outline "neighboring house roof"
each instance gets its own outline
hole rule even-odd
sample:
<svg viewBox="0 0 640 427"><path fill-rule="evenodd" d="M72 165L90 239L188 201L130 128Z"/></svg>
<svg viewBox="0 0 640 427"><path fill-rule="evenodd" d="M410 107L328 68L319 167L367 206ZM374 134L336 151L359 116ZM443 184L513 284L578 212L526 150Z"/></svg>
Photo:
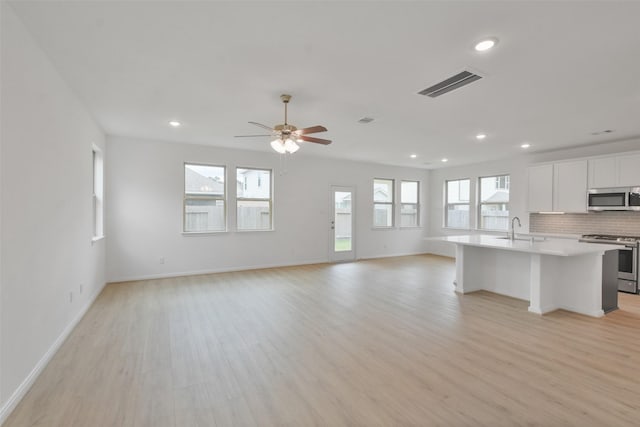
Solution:
<svg viewBox="0 0 640 427"><path fill-rule="evenodd" d="M351 199L351 192L347 192L345 196L340 199L341 202L348 201L352 200Z"/></svg>
<svg viewBox="0 0 640 427"><path fill-rule="evenodd" d="M506 190L496 190L494 194L490 196L487 200L484 201L484 203L508 203L509 201L509 192Z"/></svg>
<svg viewBox="0 0 640 427"><path fill-rule="evenodd" d="M220 194L224 194L224 183L218 180L204 176L188 168L185 168L185 180L186 184L185 188L187 193L197 193Z"/></svg>

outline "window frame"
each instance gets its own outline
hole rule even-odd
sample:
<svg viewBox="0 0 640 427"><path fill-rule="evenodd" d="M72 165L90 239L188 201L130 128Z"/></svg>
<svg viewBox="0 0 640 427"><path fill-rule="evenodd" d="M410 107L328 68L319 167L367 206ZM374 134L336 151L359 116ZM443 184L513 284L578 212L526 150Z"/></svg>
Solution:
<svg viewBox="0 0 640 427"><path fill-rule="evenodd" d="M372 223L374 229L391 229L395 227L396 219L395 207L396 201L395 192L395 179L387 178L378 178L374 177L372 183L373 215L373 225ZM375 199L375 181L391 181L391 202L377 202ZM375 213L376 205L380 205L391 206L391 224L383 226L377 226L375 223Z"/></svg>
<svg viewBox="0 0 640 427"><path fill-rule="evenodd" d="M443 214L443 228L451 229L470 230L471 228L471 178L457 178L457 179L444 180L444 188L443 195L444 193ZM468 196L469 198L466 203L448 203L448 183L455 181L469 181L469 192ZM448 225L448 207L451 206L464 206L464 205L468 206L469 218L467 227L452 227Z"/></svg>
<svg viewBox="0 0 640 427"><path fill-rule="evenodd" d="M98 241L104 238L104 156L102 150L95 145L92 145L92 242Z"/></svg>
<svg viewBox="0 0 640 427"><path fill-rule="evenodd" d="M501 232L510 230L509 229L508 225L506 229L484 228L482 222L482 207L485 205L502 205L506 203L483 203L482 200L482 179L495 178L496 180L496 189L502 189L507 191L509 195L509 200L506 204L507 206L507 211L509 211L510 203L510 189L511 185L510 180L510 173L503 173L505 174L493 175L479 176L477 179L477 186L476 221L476 229L486 231L497 231ZM507 183L509 188L505 189L499 187L499 178L502 178L506 177L509 179L504 182Z"/></svg>
<svg viewBox="0 0 640 427"><path fill-rule="evenodd" d="M399 205L400 209L400 217L399 228L418 228L421 226L420 215L421 211L420 206L420 192L421 182L418 180L400 180L400 201ZM410 205L415 206L416 210L416 225L402 226L402 207L405 205ZM406 183L416 183L416 203L403 203L402 198L402 183Z"/></svg>
<svg viewBox="0 0 640 427"><path fill-rule="evenodd" d="M268 171L270 180L269 185L269 198L254 198L240 197L236 192L235 206L236 204L236 223L235 228L237 232L265 232L274 231L274 205L273 201L274 195L274 178L273 169L268 168L250 167L236 166L236 181L237 183L238 170L241 169L245 170ZM268 201L269 203L270 223L268 229L249 229L239 228L238 219L238 202L243 201ZM243 183L243 189L246 189L246 177Z"/></svg>
<svg viewBox="0 0 640 427"><path fill-rule="evenodd" d="M226 165L221 165L204 163L190 162L183 162L182 174L183 180L183 184L182 188L183 196L182 223L182 233L190 235L211 234L225 233L228 232L228 221L227 200L228 188L227 169ZM186 231L186 210L187 200L221 200L223 203L224 228L221 230ZM218 196L204 195L195 195L188 196L186 189L186 169L187 165L198 166L213 167L222 168L224 177L223 197Z"/></svg>

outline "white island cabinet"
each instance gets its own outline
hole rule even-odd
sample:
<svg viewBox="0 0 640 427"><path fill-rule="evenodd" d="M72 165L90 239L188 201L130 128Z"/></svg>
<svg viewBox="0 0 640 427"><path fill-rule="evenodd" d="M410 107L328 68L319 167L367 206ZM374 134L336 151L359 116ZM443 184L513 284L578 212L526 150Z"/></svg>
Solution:
<svg viewBox="0 0 640 427"><path fill-rule="evenodd" d="M511 240L492 235L439 236L431 239L447 241L456 244L456 291L462 294L480 290L485 290L529 301L529 311L541 314L559 309L563 309L595 317L603 316L603 276L603 256L605 252L619 249L619 246L613 245L584 243L567 239L550 239L542 241L520 240ZM615 260L615 256L607 258Z"/></svg>

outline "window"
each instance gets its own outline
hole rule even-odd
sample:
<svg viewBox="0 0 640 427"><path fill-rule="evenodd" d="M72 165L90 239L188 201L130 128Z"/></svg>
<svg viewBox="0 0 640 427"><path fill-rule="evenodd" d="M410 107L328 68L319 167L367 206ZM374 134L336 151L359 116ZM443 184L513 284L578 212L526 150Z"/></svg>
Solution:
<svg viewBox="0 0 640 427"><path fill-rule="evenodd" d="M374 210L374 227L393 227L394 195L393 196L394 180L384 179L374 179L373 188Z"/></svg>
<svg viewBox="0 0 640 427"><path fill-rule="evenodd" d="M501 176L481 177L479 180L479 201L480 199L478 224L480 229L493 230L508 230L509 226L509 183L510 179L509 175L503 175Z"/></svg>
<svg viewBox="0 0 640 427"><path fill-rule="evenodd" d="M244 168L236 168L238 187L237 198L237 230L272 230L272 197L271 170ZM261 185L264 183L269 183L269 185Z"/></svg>
<svg viewBox="0 0 640 427"><path fill-rule="evenodd" d="M510 175L503 175L501 176L497 176L495 177L496 183L496 189L507 190L509 190L510 179Z"/></svg>
<svg viewBox="0 0 640 427"><path fill-rule="evenodd" d="M92 150L93 178L93 239L97 239L102 238L104 234L103 227L103 197L104 187L103 158L102 153L99 149L95 148Z"/></svg>
<svg viewBox="0 0 640 427"><path fill-rule="evenodd" d="M183 227L183 232L213 232L226 230L226 205L225 167L208 165L192 164L185 164L184 212Z"/></svg>
<svg viewBox="0 0 640 427"><path fill-rule="evenodd" d="M458 180L445 181L445 227L454 228L469 228L469 209L470 187L470 179L462 179Z"/></svg>
<svg viewBox="0 0 640 427"><path fill-rule="evenodd" d="M400 216L400 227L419 227L419 182L415 181L401 181L401 188L400 201L401 205Z"/></svg>

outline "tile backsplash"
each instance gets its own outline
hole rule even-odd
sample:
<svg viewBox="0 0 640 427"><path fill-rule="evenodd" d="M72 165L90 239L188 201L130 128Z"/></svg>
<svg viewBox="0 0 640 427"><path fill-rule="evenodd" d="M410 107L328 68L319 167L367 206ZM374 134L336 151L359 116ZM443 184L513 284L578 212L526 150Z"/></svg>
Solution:
<svg viewBox="0 0 640 427"><path fill-rule="evenodd" d="M557 234L571 234L575 235L588 234L608 234L617 235L640 236L640 212L609 211L607 212L592 212L585 214L565 214L555 215L531 213L529 228L530 232Z"/></svg>

